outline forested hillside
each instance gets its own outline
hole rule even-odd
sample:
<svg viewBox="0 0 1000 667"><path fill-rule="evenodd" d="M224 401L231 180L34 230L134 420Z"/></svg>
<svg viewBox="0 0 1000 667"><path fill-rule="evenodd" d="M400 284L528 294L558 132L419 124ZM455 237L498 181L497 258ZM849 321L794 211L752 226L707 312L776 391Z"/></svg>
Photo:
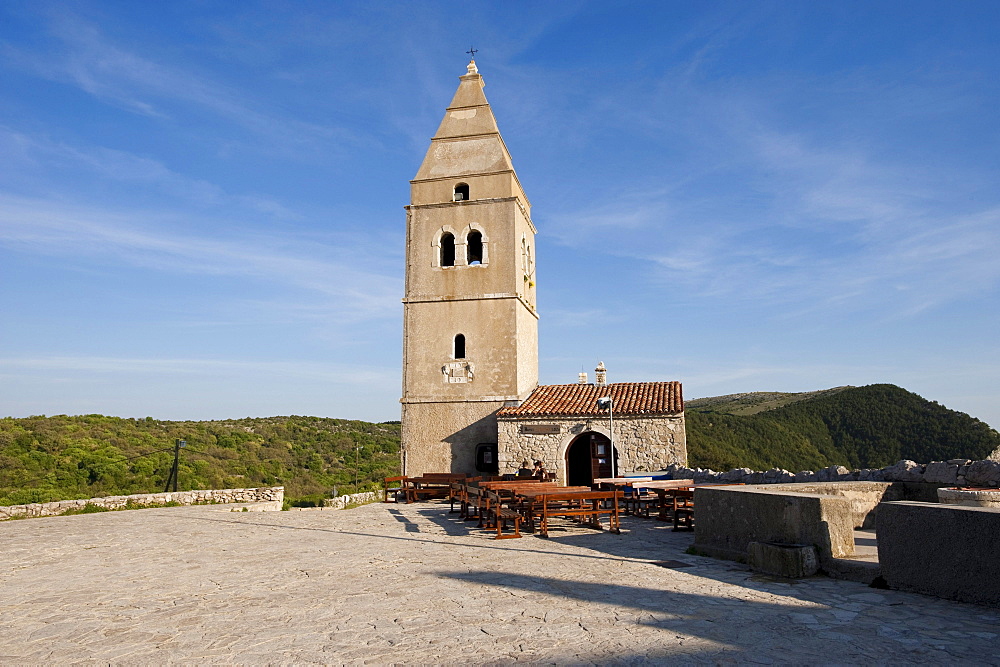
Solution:
<svg viewBox="0 0 1000 667"><path fill-rule="evenodd" d="M693 399L685 402L685 408L702 411L707 410L738 415L748 415L770 410L804 400L839 392L853 387L847 386L808 392L791 393L783 392L751 392L704 398Z"/></svg>
<svg viewBox="0 0 1000 667"><path fill-rule="evenodd" d="M879 468L905 458L923 462L956 458L984 459L1000 446L1000 435L986 424L966 414L952 410L893 385L881 384L808 393L806 398L791 401L788 394L744 394L690 401L686 407L689 465L722 470L738 467L761 469L777 467L794 471L819 468L835 464L855 468ZM755 412L762 402L778 401L782 406Z"/></svg>
<svg viewBox="0 0 1000 667"><path fill-rule="evenodd" d="M181 451L178 489L228 488L284 485L288 499L307 499L354 491L356 454L359 486L370 489L384 477L399 473L399 423L374 424L360 421L295 416L203 422L179 422L86 415L0 419L0 505L162 491L172 463L174 439L185 439L189 445ZM892 385L871 385L797 394L754 393L693 400L686 407L689 465L720 470L743 466L759 470L775 467L796 471L838 464L853 468L886 466L904 458L925 462L955 458L984 459L1000 447L1000 435L984 423Z"/></svg>
<svg viewBox="0 0 1000 667"><path fill-rule="evenodd" d="M326 496L336 487L342 493L354 492L356 454L358 459L358 481L364 489L399 470L399 424L295 416L202 422L180 422L87 415L0 419L0 505L162 491L172 463L174 439L186 439L188 446L181 450L178 490L284 485L287 498Z"/></svg>

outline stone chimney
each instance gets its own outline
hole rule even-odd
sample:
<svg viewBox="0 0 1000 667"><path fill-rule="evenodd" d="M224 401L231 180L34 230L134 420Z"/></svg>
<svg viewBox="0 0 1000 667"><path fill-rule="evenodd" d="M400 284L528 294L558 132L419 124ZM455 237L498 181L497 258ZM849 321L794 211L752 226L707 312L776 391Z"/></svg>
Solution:
<svg viewBox="0 0 1000 667"><path fill-rule="evenodd" d="M583 384L588 384L588 374L585 372L580 372L578 375L578 384L585 385Z"/></svg>
<svg viewBox="0 0 1000 667"><path fill-rule="evenodd" d="M595 369L595 384L600 387L607 386L606 377L607 371L602 360Z"/></svg>

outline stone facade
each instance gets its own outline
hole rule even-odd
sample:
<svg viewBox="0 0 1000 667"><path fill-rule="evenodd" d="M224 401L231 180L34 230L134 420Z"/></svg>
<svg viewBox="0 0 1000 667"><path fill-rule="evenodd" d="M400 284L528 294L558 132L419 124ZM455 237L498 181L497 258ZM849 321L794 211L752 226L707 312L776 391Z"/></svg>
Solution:
<svg viewBox="0 0 1000 667"><path fill-rule="evenodd" d="M565 463L567 450L578 436L587 432L599 433L612 440L618 453L618 470L626 472L642 472L662 470L671 465L683 464L687 459L685 426L683 414L676 415L615 417L613 439L607 419L568 417L542 417L530 419L521 418L515 419L501 417L498 421L498 457L500 473L514 473L524 459L543 461L549 471L556 473L557 479L565 484ZM558 433L524 434L524 426L558 427Z"/></svg>
<svg viewBox="0 0 1000 667"><path fill-rule="evenodd" d="M407 214L401 447L402 471L410 476L428 472L475 472L475 445L497 442L495 412L507 403L522 400L537 386L537 313L535 305L534 229L529 206L483 91L484 83L473 61L464 76L413 182Z"/></svg>
<svg viewBox="0 0 1000 667"><path fill-rule="evenodd" d="M26 518L50 516L56 516L70 510L83 509L87 504L113 510L124 508L130 503L134 506L153 505L162 505L173 502L183 505L205 504L260 503L268 504L257 509L280 510L284 499L284 487L266 487L260 488L210 490L199 490L118 496L58 501L53 502L11 506L0 506L0 520L15 518Z"/></svg>

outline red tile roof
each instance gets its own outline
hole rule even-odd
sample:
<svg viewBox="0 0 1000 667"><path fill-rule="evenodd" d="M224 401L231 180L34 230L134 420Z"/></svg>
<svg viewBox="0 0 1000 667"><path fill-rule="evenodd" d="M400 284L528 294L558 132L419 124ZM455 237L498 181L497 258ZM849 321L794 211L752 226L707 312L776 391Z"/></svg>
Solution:
<svg viewBox="0 0 1000 667"><path fill-rule="evenodd" d="M602 416L608 413L597 407L597 398L611 396L614 415L651 415L674 414L683 412L682 386L679 381L659 382L612 383L601 387L590 384L542 385L537 387L520 406L503 408L498 411L498 417L569 416Z"/></svg>

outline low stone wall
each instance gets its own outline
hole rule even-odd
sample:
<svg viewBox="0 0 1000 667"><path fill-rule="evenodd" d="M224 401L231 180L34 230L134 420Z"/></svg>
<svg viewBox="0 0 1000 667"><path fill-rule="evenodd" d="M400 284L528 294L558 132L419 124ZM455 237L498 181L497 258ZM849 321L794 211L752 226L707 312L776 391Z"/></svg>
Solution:
<svg viewBox="0 0 1000 667"><path fill-rule="evenodd" d="M791 484L780 487L781 492L807 494L830 495L845 499L848 503L848 519L853 529L868 528L875 528L875 518L880 503L895 500L913 499L904 483L880 482L839 482L837 483L821 483Z"/></svg>
<svg viewBox="0 0 1000 667"><path fill-rule="evenodd" d="M968 602L996 605L1000 604L1000 522L1000 509L911 502L888 502L880 508L877 522L878 554L882 577L890 588L913 591Z"/></svg>
<svg viewBox="0 0 1000 667"><path fill-rule="evenodd" d="M1000 489L969 489L947 488L939 488L937 491L937 501L944 504L963 505L971 506L1000 508Z"/></svg>
<svg viewBox="0 0 1000 667"><path fill-rule="evenodd" d="M55 516L70 510L81 509L89 504L110 509L121 509L130 503L134 505L161 505L172 502L184 505L206 504L255 503L269 503L268 509L280 510L284 497L284 487L211 490L200 490L104 497L10 506L0 506L0 520L15 518Z"/></svg>
<svg viewBox="0 0 1000 667"><path fill-rule="evenodd" d="M665 470L674 479L694 479L696 483L710 482L756 484L860 481L883 482L904 482L923 483L946 486L969 486L993 488L1000 487L1000 461L987 460L975 461L964 459L954 459L921 464L906 459L881 469L861 469L851 470L842 466L830 466L817 471L802 471L795 473L782 469L775 468L765 471L753 471L748 468L738 468L723 472L700 468L694 469L677 465L668 466ZM933 496L927 500L933 502Z"/></svg>
<svg viewBox="0 0 1000 667"><path fill-rule="evenodd" d="M745 561L751 542L815 546L821 567L833 559L854 556L854 527L866 521L865 507L870 513L890 489L890 483L844 483L824 485L788 485L780 488L756 486L703 487L695 489L695 505L697 509L695 548L712 556Z"/></svg>
<svg viewBox="0 0 1000 667"><path fill-rule="evenodd" d="M345 509L349 506L365 504L382 501L383 492L365 492L362 493L338 496L324 501L324 508L341 509Z"/></svg>

